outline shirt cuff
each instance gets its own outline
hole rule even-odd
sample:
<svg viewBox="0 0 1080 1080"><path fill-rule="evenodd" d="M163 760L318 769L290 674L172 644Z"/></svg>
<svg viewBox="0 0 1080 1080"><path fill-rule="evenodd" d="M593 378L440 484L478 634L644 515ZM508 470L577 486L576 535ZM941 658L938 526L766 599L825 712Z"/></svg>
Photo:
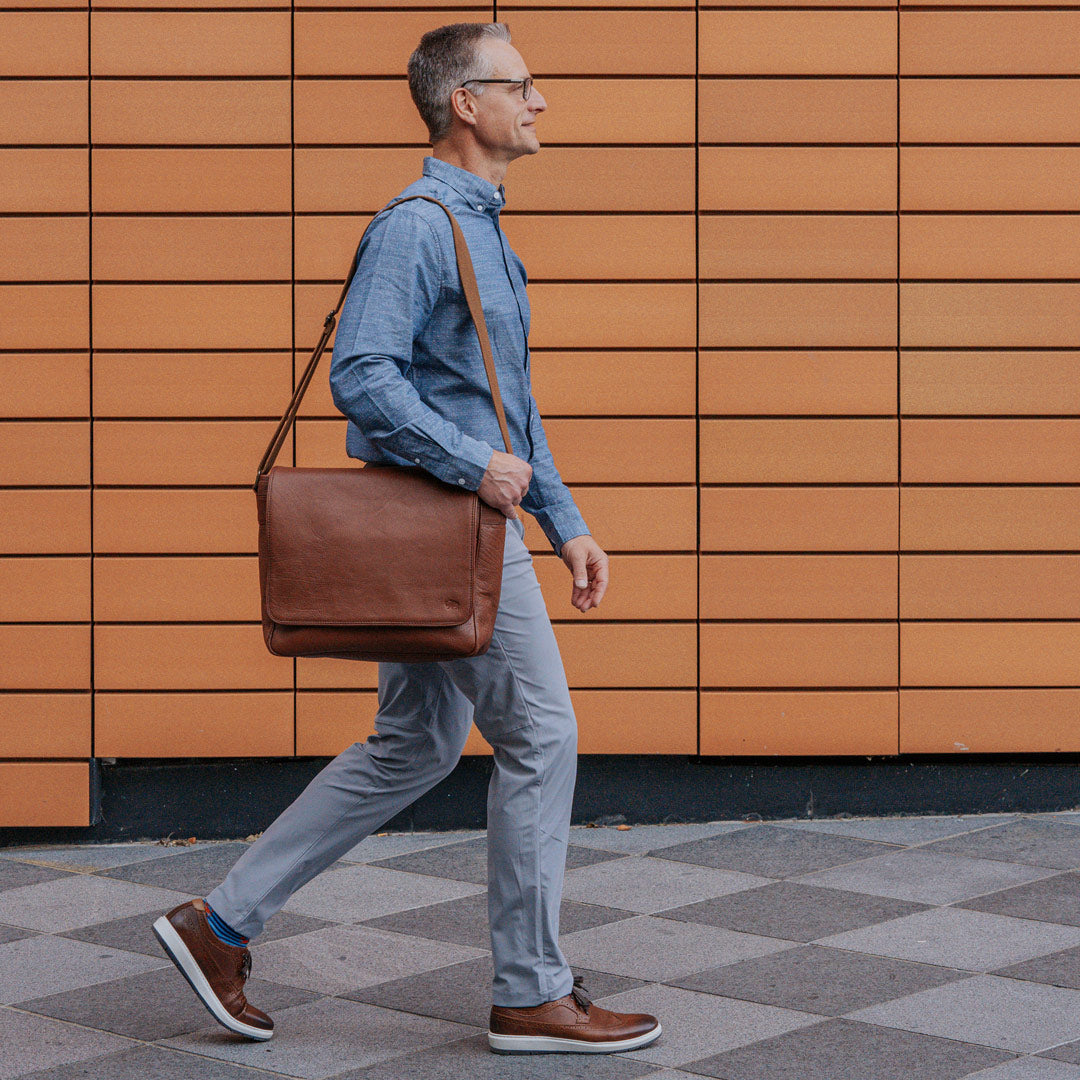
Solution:
<svg viewBox="0 0 1080 1080"><path fill-rule="evenodd" d="M591 535L581 514L576 505L571 503L567 506L544 508L534 513L534 517L547 537L555 553L559 554L562 546L568 540L580 535Z"/></svg>
<svg viewBox="0 0 1080 1080"><path fill-rule="evenodd" d="M495 450L487 443L463 434L457 455L439 455L429 450L418 463L440 479L448 483L475 491L479 488Z"/></svg>

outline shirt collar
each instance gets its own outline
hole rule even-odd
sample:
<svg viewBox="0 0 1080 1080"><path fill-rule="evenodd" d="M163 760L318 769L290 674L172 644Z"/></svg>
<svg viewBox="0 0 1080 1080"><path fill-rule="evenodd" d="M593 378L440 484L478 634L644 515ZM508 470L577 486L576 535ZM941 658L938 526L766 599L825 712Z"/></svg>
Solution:
<svg viewBox="0 0 1080 1080"><path fill-rule="evenodd" d="M471 207L479 210L500 209L505 205L505 191L502 183L497 188L491 182L472 172L430 155L423 157L423 175L433 177L446 183L464 197Z"/></svg>

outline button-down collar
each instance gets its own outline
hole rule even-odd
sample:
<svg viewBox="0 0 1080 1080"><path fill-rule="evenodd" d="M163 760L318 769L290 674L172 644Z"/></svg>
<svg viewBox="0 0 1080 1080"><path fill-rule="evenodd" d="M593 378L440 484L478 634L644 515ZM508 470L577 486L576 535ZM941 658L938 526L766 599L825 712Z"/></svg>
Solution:
<svg viewBox="0 0 1080 1080"><path fill-rule="evenodd" d="M429 154L423 158L423 174L443 181L456 190L475 209L481 211L493 210L497 212L505 205L505 191L502 183L497 188L491 182L468 170L461 168Z"/></svg>

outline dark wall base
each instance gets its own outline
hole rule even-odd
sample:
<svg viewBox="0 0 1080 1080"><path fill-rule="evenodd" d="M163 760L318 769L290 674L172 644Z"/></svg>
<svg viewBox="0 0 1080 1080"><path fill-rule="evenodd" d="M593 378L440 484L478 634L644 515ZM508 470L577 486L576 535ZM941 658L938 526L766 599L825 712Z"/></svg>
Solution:
<svg viewBox="0 0 1080 1080"><path fill-rule="evenodd" d="M842 816L1061 811L1080 808L1080 754L1032 754L959 756L752 758L627 755L580 755L572 823L629 824L692 822L728 819L824 818ZM95 781L100 801L89 828L0 828L0 846L173 838L234 839L262 831L331 759L327 758L267 759L153 760L101 762ZM486 827L486 789L494 762L490 756L464 756L451 774L378 831L442 830Z"/></svg>

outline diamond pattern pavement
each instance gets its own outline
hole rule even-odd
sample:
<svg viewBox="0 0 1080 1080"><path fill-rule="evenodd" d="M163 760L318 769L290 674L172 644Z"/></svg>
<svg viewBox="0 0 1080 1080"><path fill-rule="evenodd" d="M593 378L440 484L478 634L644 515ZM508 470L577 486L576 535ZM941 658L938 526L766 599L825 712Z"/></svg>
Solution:
<svg viewBox="0 0 1080 1080"><path fill-rule="evenodd" d="M253 942L249 999L274 1015L276 1036L263 1044L241 1039L215 1024L149 932L152 920L179 901L211 891L247 847L246 841L0 848L0 1080L142 1080L241 1080L272 1076L325 1080L545 1080L715 1077L738 1080L1080 1080L1080 813L794 820L570 828L559 943L592 999L609 1009L653 1012L663 1021L663 1035L641 1050L612 1054L494 1055L486 1039L492 969L487 921L486 835L482 830L372 835L295 893Z"/></svg>

